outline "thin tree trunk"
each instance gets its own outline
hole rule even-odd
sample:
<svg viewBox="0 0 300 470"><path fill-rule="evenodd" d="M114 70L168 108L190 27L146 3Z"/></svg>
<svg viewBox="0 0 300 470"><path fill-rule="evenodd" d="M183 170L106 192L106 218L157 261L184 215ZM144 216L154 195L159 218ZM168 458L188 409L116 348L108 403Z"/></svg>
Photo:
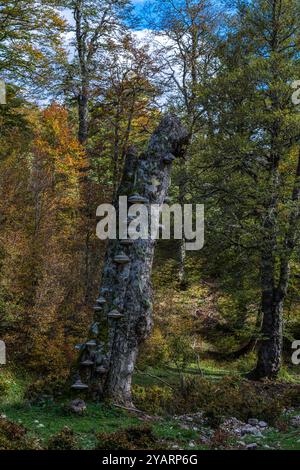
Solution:
<svg viewBox="0 0 300 470"><path fill-rule="evenodd" d="M78 122L79 126L78 131L78 138L79 142L84 146L86 142L88 137L88 100L87 91L83 91L78 97L78 117L79 121Z"/></svg>
<svg viewBox="0 0 300 470"><path fill-rule="evenodd" d="M88 137L88 102L89 88L87 56L88 56L87 52L86 37L83 27L84 18L83 17L83 0L76 0L74 7L74 15L76 35L76 43L80 72L80 89L77 96L78 116L78 140L84 146Z"/></svg>
<svg viewBox="0 0 300 470"><path fill-rule="evenodd" d="M179 270L178 275L179 281L179 285L182 290L186 289L188 283L186 273L186 240L184 234L182 238L179 242ZM188 190L189 177L186 166L186 162L182 162L179 179L179 196L178 200L183 210L186 199L186 194ZM192 125L189 125L189 134L192 138ZM188 154L188 148L187 151Z"/></svg>
<svg viewBox="0 0 300 470"><path fill-rule="evenodd" d="M186 277L185 261L186 259L186 244L184 236L183 236L181 240L178 242L180 243L179 250L179 258L180 256L179 263L179 284L181 288L181 289L185 289L187 284Z"/></svg>
<svg viewBox="0 0 300 470"><path fill-rule="evenodd" d="M100 324L100 330L96 337L97 345L95 352L91 354L85 350L84 355L88 354L105 366L106 374L98 375L97 368L93 368L91 376L91 384L97 392L119 404L126 406L132 406L131 392L131 381L140 344L150 335L152 324L151 275L153 258L154 254L155 240L148 236L148 238L135 240L133 244L127 247L122 246L119 240L109 240L102 279L101 295L105 295L106 303L101 313L95 315L95 322ZM172 154L176 157L180 157L183 153L187 142L187 133L176 116L166 116L161 122L151 139L146 153L138 157L131 151L127 154L122 181L117 194L116 202L120 196L138 193L147 199L150 204L162 205L168 190L171 165L164 162L166 155ZM130 260L127 264L120 266L115 263L114 256L121 251L125 251ZM107 313L115 309L125 316L120 319L109 319L107 328ZM103 345L103 336L106 329L106 339Z"/></svg>

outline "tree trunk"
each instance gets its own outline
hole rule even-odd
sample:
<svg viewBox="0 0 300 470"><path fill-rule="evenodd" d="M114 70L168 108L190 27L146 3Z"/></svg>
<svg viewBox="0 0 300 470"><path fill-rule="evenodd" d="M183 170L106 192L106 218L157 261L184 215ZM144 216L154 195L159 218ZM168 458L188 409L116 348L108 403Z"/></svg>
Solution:
<svg viewBox="0 0 300 470"><path fill-rule="evenodd" d="M93 367L90 382L96 393L113 400L116 403L132 407L131 390L131 381L140 344L150 335L152 324L151 275L155 244L155 240L150 237L150 224L147 239L135 239L132 245L124 246L117 240L109 240L103 272L100 294L105 297L106 302L100 314L96 313L95 324L100 326L96 336L97 347L93 353L84 349L83 357L91 356L97 363L98 367ZM119 215L117 205L118 197L137 193L147 199L150 204L162 205L168 190L171 165L163 160L171 154L177 157L182 156L188 140L187 132L176 117L168 115L163 119L150 140L147 151L138 158L132 150L127 153L122 181L118 190L115 203L117 215ZM129 262L124 265L115 264L114 257L122 251L129 257ZM107 318L107 314L115 309L124 316L119 319ZM101 374L99 377L99 364L102 364Z"/></svg>
<svg viewBox="0 0 300 470"><path fill-rule="evenodd" d="M272 196L271 201L264 224L264 230L265 238L263 246L263 251L261 255L261 310L263 318L261 332L261 338L259 342L258 355L256 368L249 374L249 378L255 379L268 378L275 378L280 370L282 343L282 300L279 301L275 284L275 267L276 245L276 217L274 213L277 202L276 197Z"/></svg>
<svg viewBox="0 0 300 470"><path fill-rule="evenodd" d="M178 273L179 279L179 284L180 288L184 290L187 286L186 273L185 265L186 257L186 244L184 236L183 237L179 242L180 242L179 251L179 275Z"/></svg>
<svg viewBox="0 0 300 470"><path fill-rule="evenodd" d="M188 283L186 273L186 240L184 234L181 240L179 240L179 271L178 269L179 287L183 290L187 289ZM182 208L182 212L184 209L184 205L186 202L186 194L188 190L189 177L186 166L186 161L181 166L178 184L179 188L179 194L178 201ZM190 138L192 137L192 125L188 125ZM187 151L188 154L188 148Z"/></svg>
<svg viewBox="0 0 300 470"><path fill-rule="evenodd" d="M86 142L88 137L88 98L87 93L83 93L78 96L78 117L79 121L78 138L79 142L84 146Z"/></svg>
<svg viewBox="0 0 300 470"><path fill-rule="evenodd" d="M299 230L300 210L299 204L300 196L300 153L299 151L298 161L291 200L292 204L292 209L290 214L288 227L284 239L284 245L280 260L280 271L279 280L277 286L275 284L275 263L274 259L275 247L275 240L274 229L272 229L273 235L269 248L262 256L262 311L263 315L262 334L262 338L258 352L258 358L256 368L249 374L249 378L255 379L268 378L276 378L280 369L282 352L283 334L283 319L282 321L284 301L288 290L290 275L290 261L296 245Z"/></svg>
<svg viewBox="0 0 300 470"><path fill-rule="evenodd" d="M283 338L282 333L282 324L283 302L283 298L278 297L278 293L275 289L274 291L265 291L262 295L262 300L263 320L261 333L262 337L259 344L257 364L255 369L251 375L255 379L270 378L268 379L276 378L280 370L282 350L282 342Z"/></svg>

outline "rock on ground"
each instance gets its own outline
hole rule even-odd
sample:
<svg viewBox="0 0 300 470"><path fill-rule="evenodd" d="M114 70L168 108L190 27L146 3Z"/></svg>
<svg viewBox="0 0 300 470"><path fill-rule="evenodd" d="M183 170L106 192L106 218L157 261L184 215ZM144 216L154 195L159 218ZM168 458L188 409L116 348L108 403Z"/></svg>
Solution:
<svg viewBox="0 0 300 470"><path fill-rule="evenodd" d="M74 413L74 414L81 415L86 411L86 407L87 408L85 403L84 400L80 399L75 399L69 403L69 407L70 411Z"/></svg>

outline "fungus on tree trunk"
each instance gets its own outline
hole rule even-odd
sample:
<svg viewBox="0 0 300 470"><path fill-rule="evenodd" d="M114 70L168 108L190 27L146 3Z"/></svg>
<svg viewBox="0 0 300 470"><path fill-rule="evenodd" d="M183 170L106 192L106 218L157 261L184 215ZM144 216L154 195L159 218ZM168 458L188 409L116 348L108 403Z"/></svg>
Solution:
<svg viewBox="0 0 300 470"><path fill-rule="evenodd" d="M91 388L97 395L111 399L116 403L132 407L131 388L132 376L140 344L149 336L152 327L151 274L154 252L155 240L150 237L150 226L147 239L137 239L132 243L128 243L123 240L109 240L104 264L100 294L104 297L106 302L101 304L101 313L96 310L93 324L100 324L99 331L93 337L98 342L94 350L84 349L81 353L81 361L90 359L91 352L103 358L102 365L91 372L89 383ZM183 157L188 140L188 133L176 116L167 115L161 121L158 127L151 137L147 150L138 158L134 149L128 151L126 158L122 180L116 196L115 206L118 220L118 215L117 201L120 196L136 196L131 198L132 203L137 196L145 204L163 204L167 195L170 179L171 162L177 157Z"/></svg>

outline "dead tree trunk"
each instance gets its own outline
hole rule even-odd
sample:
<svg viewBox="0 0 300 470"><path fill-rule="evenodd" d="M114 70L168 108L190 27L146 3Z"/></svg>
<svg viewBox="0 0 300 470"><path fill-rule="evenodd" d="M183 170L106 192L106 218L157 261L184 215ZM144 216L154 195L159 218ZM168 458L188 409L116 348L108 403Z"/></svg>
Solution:
<svg viewBox="0 0 300 470"><path fill-rule="evenodd" d="M112 400L116 403L132 407L131 384L132 376L140 344L147 338L151 331L152 324L151 275L155 244L155 240L150 237L150 222L148 239L138 239L124 245L124 240L109 240L103 272L100 297L96 306L95 320L91 329L95 343L88 341L84 347L80 360L84 368L90 364L91 369L88 373L91 385L97 393ZM188 139L187 132L176 117L169 115L164 118L152 136L146 152L138 158L133 151L129 152L126 158L123 176L116 198L116 204L120 196L129 196L133 194L138 194L144 198L149 210L150 204L162 205L167 194L170 180L170 172L172 160L183 155ZM121 253L125 254L128 259L124 264L117 264L115 257Z"/></svg>

